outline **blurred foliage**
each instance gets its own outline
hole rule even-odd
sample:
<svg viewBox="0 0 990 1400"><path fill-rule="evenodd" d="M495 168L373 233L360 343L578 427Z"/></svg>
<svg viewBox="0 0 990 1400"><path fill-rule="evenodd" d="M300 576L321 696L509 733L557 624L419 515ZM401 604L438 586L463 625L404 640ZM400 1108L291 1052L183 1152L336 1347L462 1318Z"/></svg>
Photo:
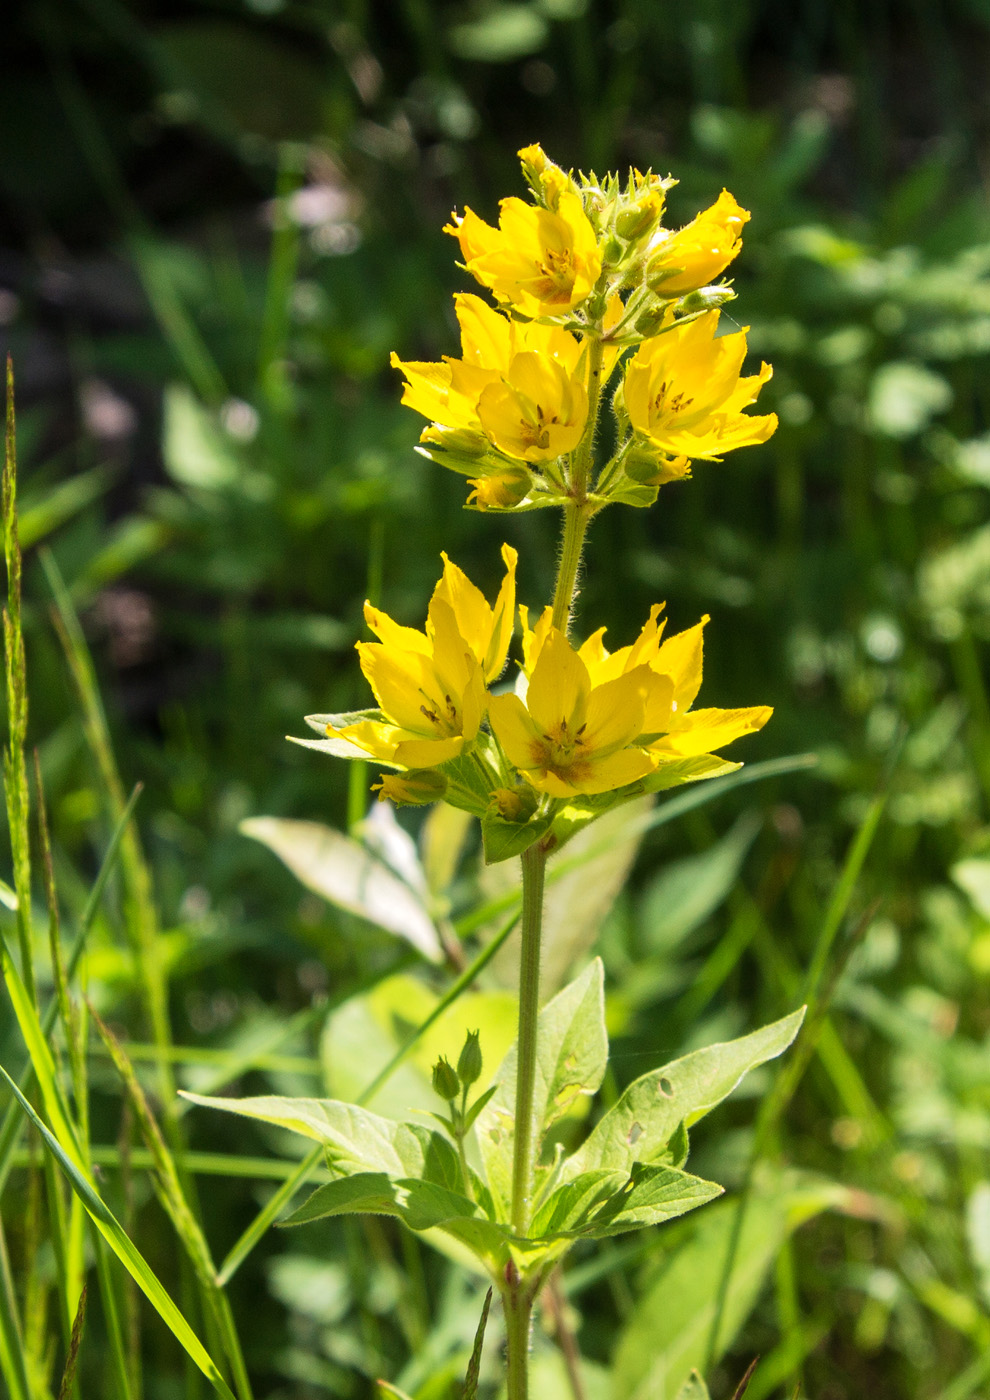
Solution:
<svg viewBox="0 0 990 1400"><path fill-rule="evenodd" d="M40 746L64 904L78 911L110 823L49 611L51 594L36 551L50 547L92 643L125 779L148 784L140 805L167 950L173 1024L190 1088L306 1093L357 1068L332 1061L340 1028L384 1017L391 1043L407 1024L388 1002L412 975L427 1006L445 984L404 942L300 886L237 827L259 814L346 824L365 807L340 770L281 742L307 712L349 709L362 693L351 653L366 593L418 622L441 547L491 585L498 571L499 526L461 510L461 485L413 453L418 424L401 407L387 352L432 359L455 346L449 292L461 285L441 224L455 201L491 216L496 192L517 191L515 147L535 139L564 164L671 168L675 217L687 219L725 184L754 215L735 279L754 354L772 360L776 438L724 465L703 464L653 512L608 513L594 525L582 613L620 640L660 596L677 628L711 611L706 702L773 702L777 716L744 757L817 750L819 770L751 786L652 831L603 931L617 1092L651 1058L738 1032L792 1009L853 829L879 786L890 796L850 914L867 928L835 989L834 1016L770 1155L803 1175L762 1184L764 1267L733 1294L738 1333L708 1384L718 1400L761 1353L747 1397L791 1394L798 1376L814 1399L971 1400L990 1375L990 1076L990 697L990 217L986 189L990 12L984 0L894 6L727 0L337 3L318 0L34 0L5 16L0 112L0 333L18 372L32 741ZM478 1282L386 1224L351 1221L265 1238L231 1288L259 1397L368 1396L382 1374L417 1398L457 1394L482 1304ZM710 1257L725 1226L716 1212L579 1259L564 1281L592 1396L630 1395L689 1278L712 1295L692 1259ZM146 1039L134 965L113 910L94 929L90 994L139 1047ZM271 1186L202 1175L199 1190L217 1254L234 1242ZM463 861L432 884L432 916L476 936L476 836L468 831ZM523 558L522 597L547 597L553 564L552 522L526 515L504 526ZM104 1064L93 1109L110 1195L121 1201L119 1088ZM750 1145L743 1130L716 1141L698 1133L698 1170L740 1182ZM264 1155L265 1132L195 1117L194 1146ZM148 1396L178 1393L179 1361L147 1325ZM537 1338L540 1400L568 1394L549 1315ZM167 1257L168 1231L139 1175L131 1205L151 1252ZM80 1360L84 1394L99 1385L98 1308ZM3 1063L21 1063L17 1031L4 1011ZM16 1174L7 1192L28 1199L30 1174ZM490 1345L481 1381L491 1394L496 1367ZM554 975L587 948L578 935ZM12 1231L16 1264L31 1239Z"/></svg>

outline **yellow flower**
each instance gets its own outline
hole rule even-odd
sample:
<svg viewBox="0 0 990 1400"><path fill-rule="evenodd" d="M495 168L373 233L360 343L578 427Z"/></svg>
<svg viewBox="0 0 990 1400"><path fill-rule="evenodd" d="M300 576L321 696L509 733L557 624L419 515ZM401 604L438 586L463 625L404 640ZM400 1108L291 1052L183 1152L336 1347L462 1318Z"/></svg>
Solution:
<svg viewBox="0 0 990 1400"><path fill-rule="evenodd" d="M761 729L773 713L769 706L691 711L702 681L704 617L697 625L663 640L662 605L655 605L635 642L610 654L604 644L605 629L599 629L575 651L551 624L552 612L547 608L531 630L526 610L522 607L524 672L531 677L525 705L514 696L495 697L490 704L490 722L508 757L537 788L554 796L607 791L646 776L676 759L710 754L743 735ZM614 705L613 728L603 734L589 722L593 703ZM547 707L547 691L555 697Z"/></svg>
<svg viewBox="0 0 990 1400"><path fill-rule="evenodd" d="M645 776L657 766L656 760L634 744L642 733L648 698L656 680L647 666L638 667L601 685L593 685L587 666L560 630L550 627L533 669L525 703L515 694L494 695L489 702L490 725L508 759L536 789L558 798L612 791Z"/></svg>
<svg viewBox="0 0 990 1400"><path fill-rule="evenodd" d="M560 361L534 352L525 352L514 356L508 371L499 383L488 384L478 399L478 413L486 434L495 447L508 456L534 463L553 459L570 452L578 445L584 433L589 406L586 388L580 380L572 377Z"/></svg>
<svg viewBox="0 0 990 1400"><path fill-rule="evenodd" d="M741 231L750 216L727 190L723 190L715 204L697 215L693 221L677 232L658 235L651 247L651 254L647 269L647 277L651 286L663 297L677 297L713 282L737 255L741 248Z"/></svg>
<svg viewBox="0 0 990 1400"><path fill-rule="evenodd" d="M539 208L513 197L501 201L499 227L494 229L467 207L463 216L452 214L452 223L443 230L458 238L465 267L478 282L491 289L496 297L531 317L556 316L575 308L589 296L601 272L601 257L592 225L584 211L580 197L566 181L555 183L549 192L555 208Z"/></svg>
<svg viewBox="0 0 990 1400"><path fill-rule="evenodd" d="M582 342L558 326L513 322L471 294L455 296L455 308L461 330L462 360L445 357L443 364L402 362L393 353L392 362L407 378L402 402L431 419L434 426L423 431L422 440L428 443L450 442L449 429L458 432L458 445L471 446L460 434L476 434L479 453L490 444L505 455L531 463L552 459L574 449L584 432L588 409ZM615 297L616 305L610 305L605 324L612 324L621 312L621 301ZM617 352L610 346L604 361L606 373L612 368ZM485 492L478 499L491 504Z"/></svg>
<svg viewBox="0 0 990 1400"><path fill-rule="evenodd" d="M746 350L746 331L714 338L720 313L715 309L693 320L678 323L641 345L627 366L624 385L625 409L634 428L660 450L690 458L718 459L724 452L767 440L777 426L776 414L748 417L742 411L755 402L764 383L772 376L772 368L764 363L756 376L739 377Z"/></svg>
<svg viewBox="0 0 990 1400"><path fill-rule="evenodd" d="M515 598L516 551L505 545L501 553L507 570L494 608L457 567L444 556L444 573L431 598L425 632L401 625L367 602L364 616L379 642L357 644L362 670L373 690L384 719L364 720L338 728L328 726L327 735L346 739L376 759L403 769L433 768L458 756L478 735L485 712L485 681L494 679L503 669L512 633Z"/></svg>

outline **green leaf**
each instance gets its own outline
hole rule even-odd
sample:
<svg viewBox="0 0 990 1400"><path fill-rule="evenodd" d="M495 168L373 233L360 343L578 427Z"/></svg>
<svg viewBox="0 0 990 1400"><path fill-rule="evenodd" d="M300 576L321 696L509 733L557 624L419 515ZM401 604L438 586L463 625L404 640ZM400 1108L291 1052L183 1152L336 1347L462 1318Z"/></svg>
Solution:
<svg viewBox="0 0 990 1400"><path fill-rule="evenodd" d="M489 1270L501 1270L509 1260L509 1230L482 1217L476 1204L457 1192L437 1183L416 1178L393 1178L383 1173L358 1173L320 1186L299 1209L281 1223L285 1226L295 1226L338 1215L371 1214L391 1216L415 1232L440 1231L467 1247Z"/></svg>
<svg viewBox="0 0 990 1400"><path fill-rule="evenodd" d="M649 950L666 950L674 948L716 910L735 887L744 860L760 827L760 818L751 813L745 813L724 838L704 851L668 865L649 885L642 901L640 923Z"/></svg>
<svg viewBox="0 0 990 1400"><path fill-rule="evenodd" d="M737 1201L725 1201L702 1213L692 1234L665 1259L659 1275L638 1302L623 1331L613 1357L612 1400L682 1400L680 1392L696 1369L704 1368L720 1297L726 1261L736 1227ZM831 1183L803 1182L798 1178L781 1176L769 1181L748 1201L727 1286L715 1354L715 1360L730 1346L757 1299L770 1268L789 1234L808 1219L842 1199L844 1191ZM688 1396L705 1396L702 1390Z"/></svg>
<svg viewBox="0 0 990 1400"><path fill-rule="evenodd" d="M582 1147L563 1166L564 1179L572 1179L586 1171L602 1168L630 1172L635 1162L655 1162L682 1124L689 1127L727 1097L749 1070L780 1055L792 1042L804 1018L804 1008L743 1038L701 1049L639 1078L625 1090L618 1102L600 1121Z"/></svg>
<svg viewBox="0 0 990 1400"><path fill-rule="evenodd" d="M191 1102L272 1124L324 1144L335 1168L350 1175L360 1172L379 1172L396 1179L414 1177L453 1188L459 1184L459 1165L455 1149L442 1135L418 1124L395 1122L356 1105L328 1099L263 1096L237 1099L215 1098L184 1092L183 1096Z"/></svg>
<svg viewBox="0 0 990 1400"><path fill-rule="evenodd" d="M693 782L723 777L731 774L743 767L741 763L723 759L717 755L701 755L693 757L676 759L662 764L653 774L642 780L641 791L655 793Z"/></svg>
<svg viewBox="0 0 990 1400"><path fill-rule="evenodd" d="M245 835L264 844L278 856L306 887L344 910L351 912L406 940L432 962L443 961L441 940L419 894L363 845L324 824L271 817L253 817L241 822L239 829Z"/></svg>
<svg viewBox="0 0 990 1400"><path fill-rule="evenodd" d="M624 1189L607 1202L578 1233L591 1238L601 1239L678 1217L708 1202L722 1194L723 1188L716 1184L666 1166L636 1164Z"/></svg>
<svg viewBox="0 0 990 1400"><path fill-rule="evenodd" d="M499 863L521 854L547 833L553 820L549 815L523 822L512 822L501 817L498 812L486 808L481 823L485 862L490 865Z"/></svg>
<svg viewBox="0 0 990 1400"><path fill-rule="evenodd" d="M635 1164L630 1174L605 1170L586 1172L556 1188L534 1216L533 1235L549 1242L561 1238L606 1238L678 1217L723 1194L720 1186L666 1165Z"/></svg>
<svg viewBox="0 0 990 1400"><path fill-rule="evenodd" d="M409 1178L393 1179L383 1173L360 1173L333 1181L317 1188L303 1205L280 1223L284 1226L292 1226L342 1214L382 1214L397 1217L415 1231L435 1228L456 1217L472 1218L477 1212L472 1202L462 1195L431 1183Z"/></svg>
<svg viewBox="0 0 990 1400"><path fill-rule="evenodd" d="M601 959L595 959L584 972L545 1006L539 1016L534 1111L534 1121L538 1126L538 1138L564 1114L579 1095L592 1095L600 1085L607 1066L608 1044L604 1018L603 969ZM507 1218L511 1194L512 1156L514 1136L517 1046L512 1046L497 1074L498 1091L479 1117L475 1129L489 1185L500 1218Z"/></svg>
<svg viewBox="0 0 990 1400"><path fill-rule="evenodd" d="M236 1400L217 1367L148 1264L80 1168L41 1119L1 1065L0 1071L27 1116L33 1123L72 1189L80 1199L100 1233L184 1349L224 1400Z"/></svg>

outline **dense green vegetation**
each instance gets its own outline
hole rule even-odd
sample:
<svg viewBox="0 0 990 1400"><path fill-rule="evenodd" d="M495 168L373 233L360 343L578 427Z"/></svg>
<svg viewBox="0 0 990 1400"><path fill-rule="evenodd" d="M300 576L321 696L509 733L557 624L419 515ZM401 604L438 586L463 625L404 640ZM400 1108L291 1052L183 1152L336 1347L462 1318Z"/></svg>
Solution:
<svg viewBox="0 0 990 1400"><path fill-rule="evenodd" d="M564 165L671 168L677 222L728 187L754 215L734 275L753 350L776 369L761 401L782 418L775 438L666 488L652 511L612 511L594 523L596 560L580 605L623 643L661 596L676 628L712 613L704 696L709 704L774 704L775 720L740 753L750 766L810 751L819 759L670 809L641 839L622 830L559 883L548 961L549 988L582 966L601 916L614 1073L590 1111L595 1117L644 1066L786 1015L825 952L816 1051L772 1099L769 1071L697 1130L692 1165L751 1194L738 1251L753 1267L726 1280L729 1202L624 1243L577 1250L538 1327L535 1394L571 1395L559 1339L577 1338L588 1397L667 1396L650 1367L705 1365L719 1311L711 1395L728 1398L754 1355L762 1356L746 1396L976 1400L990 1383L990 713L986 658L990 627L990 218L985 187L990 14L979 0L902 7L554 1L505 4L38 0L8 19L0 100L0 327L17 379L29 767L38 747L66 958L133 783L145 785L88 934L83 993L121 1040L179 1167L156 1178L139 1100L91 1022L83 1058L53 1037L68 1083L88 1073L92 1159L101 1193L217 1360L241 1350L257 1397L370 1396L382 1376L418 1400L460 1395L485 1287L443 1254L374 1219L264 1232L229 1275L229 1312L203 1282L202 1236L176 1203L188 1201L219 1264L269 1198L293 1146L281 1135L179 1105L172 1091L358 1095L457 976L398 937L324 900L239 829L245 818L274 815L359 831L371 779L283 743L305 715L365 703L352 651L366 594L417 626L444 547L492 592L502 537L522 550L521 596L549 596L556 543L543 513L498 522L462 510L463 484L414 454L419 422L401 406L388 351L427 359L455 349L453 244L439 230L454 202L492 217L498 193L519 190L515 148L536 139ZM59 1241L93 1263L77 1393L198 1397L208 1388L106 1251L83 1234L35 1133L21 1130L4 1161L1 1352L12 1391L11 1337L24 1340L26 1396L58 1394L68 1332ZM401 818L424 852L434 917L475 957L499 926L474 912L505 892L479 869L477 833ZM423 1104L430 1055L457 1052L471 1013L460 1009L445 1041L426 1041L372 1103ZM35 800L33 970L42 1009L55 987ZM23 1028L3 996L0 1061L16 1080L28 1063ZM2 932L30 992L24 928L6 899ZM497 956L481 978L489 990L511 985L511 963ZM496 1393L495 1321L482 1368L482 1393ZM22 889L16 857L0 874Z"/></svg>

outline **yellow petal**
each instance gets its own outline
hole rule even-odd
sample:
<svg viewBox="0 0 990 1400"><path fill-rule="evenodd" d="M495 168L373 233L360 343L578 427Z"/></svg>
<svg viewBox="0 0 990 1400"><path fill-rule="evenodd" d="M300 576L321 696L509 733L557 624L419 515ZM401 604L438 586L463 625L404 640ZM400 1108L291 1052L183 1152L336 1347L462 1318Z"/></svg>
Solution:
<svg viewBox="0 0 990 1400"><path fill-rule="evenodd" d="M657 761L652 755L641 749L627 748L591 762L591 771L587 778L580 778L575 785L578 791L590 794L601 793L618 789L636 781L653 771L657 765Z"/></svg>
<svg viewBox="0 0 990 1400"><path fill-rule="evenodd" d="M501 553L506 572L492 612L492 625L490 639L485 654L481 659L486 681L490 683L500 675L505 665L514 629L517 551L506 543L502 547Z"/></svg>
<svg viewBox="0 0 990 1400"><path fill-rule="evenodd" d="M420 631L396 623L383 611L366 601L364 607L364 616L369 629L378 636L382 643L398 650L409 650L429 654L431 649L428 638Z"/></svg>
<svg viewBox="0 0 990 1400"><path fill-rule="evenodd" d="M697 625L665 639L651 665L652 669L658 673L670 676L673 682L672 707L675 717L683 716L693 702L701 686L703 666L703 630L710 618L706 614Z"/></svg>
<svg viewBox="0 0 990 1400"><path fill-rule="evenodd" d="M329 737L345 739L365 751L368 755L385 762L393 762L396 748L406 731L395 726L377 721L364 720L351 725L340 727L327 726L326 732Z"/></svg>
<svg viewBox="0 0 990 1400"><path fill-rule="evenodd" d="M472 294L461 293L454 296L455 311L461 332L462 354L464 361L502 373L507 369L513 349L513 326L509 319L496 311L480 298Z"/></svg>
<svg viewBox="0 0 990 1400"><path fill-rule="evenodd" d="M511 764L523 773L539 765L539 755L542 750L541 735L525 705L515 694L506 693L489 697L488 711L491 728Z"/></svg>
<svg viewBox="0 0 990 1400"><path fill-rule="evenodd" d="M464 737L453 737L442 739L410 739L399 742L395 749L395 761L408 768L418 769L438 766L456 757L462 752L465 742Z"/></svg>
<svg viewBox="0 0 990 1400"><path fill-rule="evenodd" d="M358 643L361 668L373 691L384 714L397 725L414 733L429 734L432 727L424 709L429 710L435 703L435 677L429 659L418 652L393 650L377 643Z"/></svg>
<svg viewBox="0 0 990 1400"><path fill-rule="evenodd" d="M430 606L432 611L435 602L442 601L451 609L457 631L479 659L483 656L489 641L492 624L492 611L480 590L470 581L461 569L442 552L444 567L441 579L436 586Z"/></svg>
<svg viewBox="0 0 990 1400"><path fill-rule="evenodd" d="M643 731L645 700L648 684L648 668L639 667L592 690L587 706L583 732L581 737L582 743L593 755L603 755L624 747L638 737Z"/></svg>
<svg viewBox="0 0 990 1400"><path fill-rule="evenodd" d="M590 689L590 680L586 666L560 631L552 626L533 670L527 694L527 704L530 714L542 733L549 733L565 722L572 737L584 722L586 705Z"/></svg>
<svg viewBox="0 0 990 1400"><path fill-rule="evenodd" d="M772 707L759 706L733 710L707 709L690 712L681 722L681 727L650 746L651 752L658 754L674 754L685 757L711 753L742 736L759 730L766 724L773 712Z"/></svg>

